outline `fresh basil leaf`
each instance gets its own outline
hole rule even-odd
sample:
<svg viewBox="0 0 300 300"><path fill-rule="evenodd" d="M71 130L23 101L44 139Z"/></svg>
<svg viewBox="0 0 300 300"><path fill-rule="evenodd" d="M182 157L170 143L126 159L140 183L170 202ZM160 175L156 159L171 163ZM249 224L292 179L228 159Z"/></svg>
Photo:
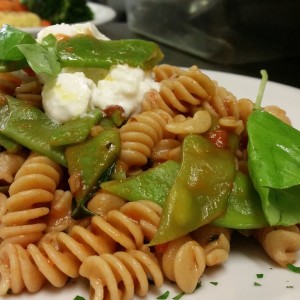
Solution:
<svg viewBox="0 0 300 300"><path fill-rule="evenodd" d="M44 73L55 76L56 75L60 72L61 68L61 66L55 54L54 53L43 46L38 44L22 44L24 45L19 45L18 48L26 58L29 65L32 69L34 71L37 73Z"/></svg>
<svg viewBox="0 0 300 300"><path fill-rule="evenodd" d="M300 132L267 112L257 110L252 113L248 120L247 127L249 139L248 146L248 155L249 173L256 189L260 195L265 216L271 226L278 225L292 225L300 222L300 201L299 197L300 191Z"/></svg>
<svg viewBox="0 0 300 300"><path fill-rule="evenodd" d="M22 60L24 59L24 55L20 51L17 46L23 44L36 44L36 42L34 38L31 34L24 32L11 26L6 24L0 30L0 61L4 62L11 61L17 61Z"/></svg>

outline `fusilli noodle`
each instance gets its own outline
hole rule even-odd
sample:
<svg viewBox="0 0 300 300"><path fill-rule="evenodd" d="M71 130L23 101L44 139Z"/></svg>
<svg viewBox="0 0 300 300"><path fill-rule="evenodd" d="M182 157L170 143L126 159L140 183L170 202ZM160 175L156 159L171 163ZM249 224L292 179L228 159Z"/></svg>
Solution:
<svg viewBox="0 0 300 300"><path fill-rule="evenodd" d="M176 283L181 290L187 293L192 293L195 289L199 280L203 273L205 269L206 265L206 255L204 249L194 240L190 236L185 236L168 242L163 250L161 257L161 263L163 272L166 277L170 280Z"/></svg>
<svg viewBox="0 0 300 300"><path fill-rule="evenodd" d="M296 252L300 250L300 233L299 228L295 225L296 226L291 226L283 227L285 226L268 227L254 231L254 235L260 243L265 251L270 257L274 261L278 264L284 267L288 264L296 261L298 253Z"/></svg>
<svg viewBox="0 0 300 300"><path fill-rule="evenodd" d="M49 205L53 200L54 195L56 188L60 181L62 173L61 167L56 163L52 161L47 157L32 153L23 164L16 174L13 182L9 188L9 196L6 202L6 213L2 216L1 221L0 236L3 240L1 244L12 242L24 245L39 240L46 228L46 223L40 219L49 213Z"/></svg>
<svg viewBox="0 0 300 300"><path fill-rule="evenodd" d="M159 141L171 135L165 130L165 125L172 119L170 115L164 111L159 109L153 109L155 110L146 111L134 116L135 117L130 118L126 124L120 128L121 148L120 160L130 167L134 166L139 167L146 164L153 148Z"/></svg>
<svg viewBox="0 0 300 300"><path fill-rule="evenodd" d="M163 277L160 269L154 257L150 254L140 250L129 250L125 252L121 251L116 252L113 254L104 254L100 256L91 256L84 261L80 268L80 275L89 279L90 285L90 298L95 300L108 299L112 299L116 300L121 299L131 300L135 293L139 296L144 296L147 294L149 287L148 276L150 276L156 286L159 287L163 284Z"/></svg>

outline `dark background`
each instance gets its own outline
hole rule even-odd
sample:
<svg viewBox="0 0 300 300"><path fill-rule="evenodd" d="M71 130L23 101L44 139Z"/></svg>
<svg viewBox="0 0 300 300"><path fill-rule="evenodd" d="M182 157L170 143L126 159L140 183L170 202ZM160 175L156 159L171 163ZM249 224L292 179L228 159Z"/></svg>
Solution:
<svg viewBox="0 0 300 300"><path fill-rule="evenodd" d="M205 25L207 31L217 34L221 34L233 42L236 49L242 49L243 45L238 44L242 38L246 36L252 51L255 51L259 41L259 47L267 50L280 49L280 55L275 58L266 56L265 60L242 63L226 63L210 61L189 53L182 47L173 47L164 42L155 40L160 46L165 56L162 63L167 63L185 67L196 65L200 68L204 69L228 72L260 78L260 69L266 69L269 75L269 80L289 85L300 88L300 0L288 0L284 1L274 0L254 0L250 1L242 0L226 0L222 2L222 6L210 12L199 20L195 19L193 26L203 28ZM138 38L154 40L148 36L136 33L129 29L125 9L125 5L121 5L117 0L109 0L105 3L98 1L94 2L110 5L117 11L117 17L113 21L99 26L99 30L111 39L134 38ZM218 14L224 15L228 18L227 27L220 27L220 16L218 19ZM233 32L227 29L234 28L234 36L227 32Z"/></svg>

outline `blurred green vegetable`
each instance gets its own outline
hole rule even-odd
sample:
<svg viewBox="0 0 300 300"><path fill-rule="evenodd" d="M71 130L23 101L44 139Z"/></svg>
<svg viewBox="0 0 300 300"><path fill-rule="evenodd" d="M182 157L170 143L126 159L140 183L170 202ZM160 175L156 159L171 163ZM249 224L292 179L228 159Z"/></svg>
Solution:
<svg viewBox="0 0 300 300"><path fill-rule="evenodd" d="M0 30L0 72L5 72L17 70L22 68L28 65L23 53L19 50L18 46L25 44L35 44L36 42L32 35L28 33L22 31L11 26L6 24Z"/></svg>
<svg viewBox="0 0 300 300"><path fill-rule="evenodd" d="M1 134L0 135L0 145L5 148L7 152L11 153L15 153L19 151L22 147L20 144L5 136Z"/></svg>
<svg viewBox="0 0 300 300"><path fill-rule="evenodd" d="M56 52L62 67L96 67L109 69L111 66L119 64L127 64L132 67L139 67L145 69L151 69L162 60L163 55L159 47L156 43L148 41L136 39L110 40L99 40L90 36L82 35L57 41L55 52Z"/></svg>
<svg viewBox="0 0 300 300"><path fill-rule="evenodd" d="M21 31L11 26L3 26L0 32L0 72L16 70L29 66L37 74L44 73L55 76L60 72L62 67L97 68L108 69L114 65L121 64L127 64L132 67L139 67L148 70L152 68L163 59L163 54L158 45L154 42L136 39L112 40L99 40L90 36L85 35L81 35L66 39L61 40L57 40L54 35L50 34L43 39L42 43L37 43L30 34Z"/></svg>
<svg viewBox="0 0 300 300"><path fill-rule="evenodd" d="M85 0L21 0L21 3L26 6L28 10L39 15L43 19L50 21L52 24L61 23L76 23L80 22L89 21L93 19L93 13Z"/></svg>

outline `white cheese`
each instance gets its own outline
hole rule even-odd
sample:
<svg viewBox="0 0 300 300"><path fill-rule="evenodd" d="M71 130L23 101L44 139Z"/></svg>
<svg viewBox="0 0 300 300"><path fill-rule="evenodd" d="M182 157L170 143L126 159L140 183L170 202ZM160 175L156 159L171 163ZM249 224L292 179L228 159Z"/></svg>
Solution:
<svg viewBox="0 0 300 300"><path fill-rule="evenodd" d="M62 35L70 37L73 37L80 34L93 36L97 39L102 40L110 40L105 35L100 32L94 24L87 22L89 23L81 23L69 25L70 24L58 24L46 27L40 31L37 35L37 42L41 42L43 38L50 34L57 35Z"/></svg>
<svg viewBox="0 0 300 300"><path fill-rule="evenodd" d="M82 72L75 73L61 73L55 78L48 80L43 87L42 96L43 107L46 114L53 120L59 123L63 123L73 118L84 115L88 108L92 94L92 91L95 85L92 80L86 78Z"/></svg>
<svg viewBox="0 0 300 300"><path fill-rule="evenodd" d="M150 74L139 68L133 68L126 65L117 65L112 67L109 71L98 68L64 68L58 76L54 79L44 74L39 74L40 81L44 83L44 87L42 92L43 106L46 114L52 119L59 123L63 123L71 119L82 115L90 108L95 107L104 110L112 106L121 106L124 110L125 117L128 117L135 113L140 112L144 94L151 89L159 90L160 84L154 81ZM90 23L67 25L65 24L60 24L47 27L39 32L36 41L41 42L43 38L49 34L62 35L72 37L80 34L89 35L101 40L110 40L104 35L98 31L97 27Z"/></svg>
<svg viewBox="0 0 300 300"><path fill-rule="evenodd" d="M92 106L97 107L104 110L110 106L119 105L124 109L125 116L128 117L133 114L140 112L144 95L148 90L153 89L159 90L160 84L154 81L150 74L139 68L133 68L126 65L118 65L113 67L112 67L105 79L99 80L97 86L93 91L91 103Z"/></svg>

